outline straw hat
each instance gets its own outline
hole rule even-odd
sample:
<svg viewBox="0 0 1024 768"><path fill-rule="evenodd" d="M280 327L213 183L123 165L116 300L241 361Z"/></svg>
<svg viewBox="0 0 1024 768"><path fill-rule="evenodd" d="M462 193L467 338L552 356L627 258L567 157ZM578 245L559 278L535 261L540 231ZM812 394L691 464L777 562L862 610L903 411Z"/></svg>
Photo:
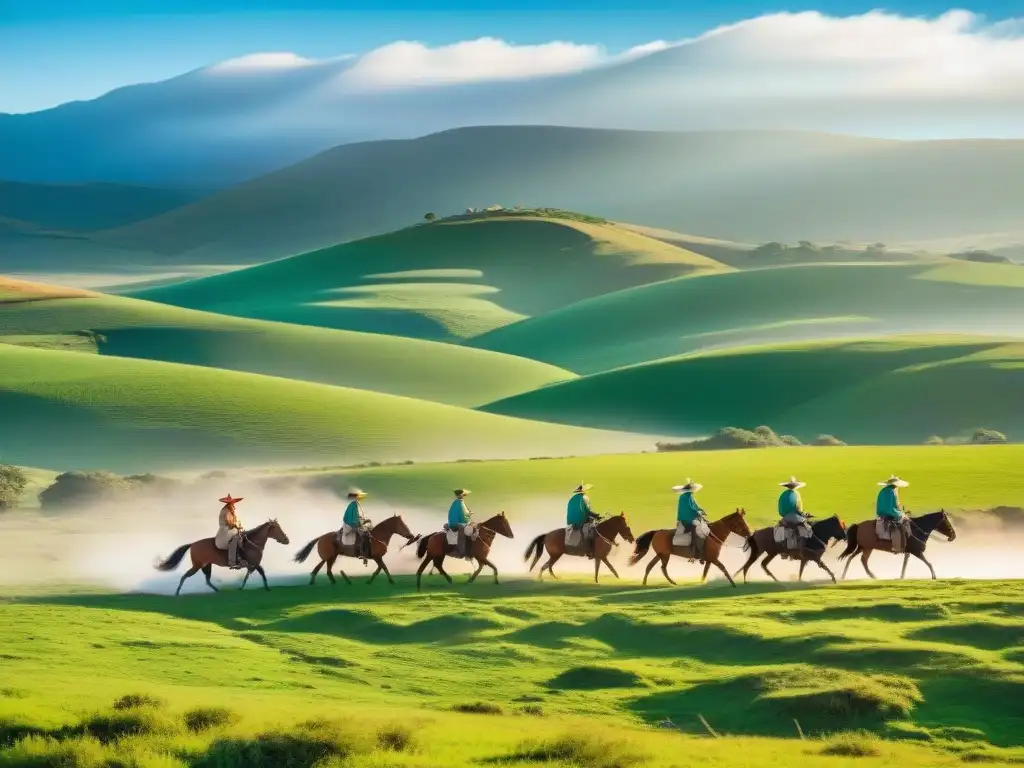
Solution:
<svg viewBox="0 0 1024 768"><path fill-rule="evenodd" d="M471 491L467 489L463 489L455 489L453 492L456 497L462 497L471 493Z"/></svg>
<svg viewBox="0 0 1024 768"><path fill-rule="evenodd" d="M350 499L360 499L364 498L369 494L359 489L353 489L348 493L347 497Z"/></svg>
<svg viewBox="0 0 1024 768"><path fill-rule="evenodd" d="M680 493L690 492L695 493L703 488L702 484L693 482L689 477L685 483L687 484L675 486L671 489L675 492Z"/></svg>
<svg viewBox="0 0 1024 768"><path fill-rule="evenodd" d="M887 486L903 488L908 486L910 484L908 482L901 479L897 475L892 475L889 479L884 482L878 483L879 486Z"/></svg>
<svg viewBox="0 0 1024 768"><path fill-rule="evenodd" d="M580 483L574 491L574 494L584 493L594 487L592 484L586 483Z"/></svg>
<svg viewBox="0 0 1024 768"><path fill-rule="evenodd" d="M792 477L788 482L780 483L781 486L794 490L805 487L806 483L799 481L794 477Z"/></svg>
<svg viewBox="0 0 1024 768"><path fill-rule="evenodd" d="M244 499L240 497L236 498L232 497L230 493L227 496L219 499L219 501L227 506L233 506Z"/></svg>

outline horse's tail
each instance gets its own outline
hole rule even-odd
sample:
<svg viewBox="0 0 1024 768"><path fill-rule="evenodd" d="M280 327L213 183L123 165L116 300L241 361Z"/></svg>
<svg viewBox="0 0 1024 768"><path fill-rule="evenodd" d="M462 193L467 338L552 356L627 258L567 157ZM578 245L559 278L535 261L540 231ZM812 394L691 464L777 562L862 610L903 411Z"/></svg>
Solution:
<svg viewBox="0 0 1024 768"><path fill-rule="evenodd" d="M655 534L657 530L652 530L643 534L636 540L633 553L629 560L629 565L635 565L646 556L649 550Z"/></svg>
<svg viewBox="0 0 1024 768"><path fill-rule="evenodd" d="M301 549L298 552L293 559L293 562L298 563L303 563L308 557L318 542L320 537L315 537Z"/></svg>
<svg viewBox="0 0 1024 768"><path fill-rule="evenodd" d="M838 556L839 561L852 556L858 547L857 533L859 524L853 524L847 528L846 539L847 546L845 551Z"/></svg>
<svg viewBox="0 0 1024 768"><path fill-rule="evenodd" d="M547 534L540 534L529 544L524 554L524 561L529 561L535 554L538 558L541 555L545 539Z"/></svg>
<svg viewBox="0 0 1024 768"><path fill-rule="evenodd" d="M421 558L425 557L427 550L429 542L429 537L421 537L417 544L417 557Z"/></svg>
<svg viewBox="0 0 1024 768"><path fill-rule="evenodd" d="M741 551L745 552L749 551L753 552L757 552L758 546L754 535L752 534L751 536L747 537Z"/></svg>
<svg viewBox="0 0 1024 768"><path fill-rule="evenodd" d="M161 571L167 572L172 571L179 565L186 553L191 548L191 542L180 546L165 560L156 564L156 568Z"/></svg>

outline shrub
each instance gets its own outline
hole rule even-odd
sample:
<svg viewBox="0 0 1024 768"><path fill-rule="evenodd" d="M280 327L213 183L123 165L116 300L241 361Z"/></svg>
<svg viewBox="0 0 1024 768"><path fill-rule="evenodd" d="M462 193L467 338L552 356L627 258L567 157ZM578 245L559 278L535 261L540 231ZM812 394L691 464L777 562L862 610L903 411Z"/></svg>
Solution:
<svg viewBox="0 0 1024 768"><path fill-rule="evenodd" d="M960 260L985 263L1013 263L1011 259L1005 256L996 254L983 250L977 249L948 254L949 257Z"/></svg>
<svg viewBox="0 0 1024 768"><path fill-rule="evenodd" d="M228 738L216 740L202 756L192 762L193 768L313 768L329 760L343 760L357 754L371 751L372 747L347 727L326 721L312 721L287 730L278 730L263 733L247 738Z"/></svg>
<svg viewBox="0 0 1024 768"><path fill-rule="evenodd" d="M944 445L945 443L944 439L937 435L932 435L924 440L924 445Z"/></svg>
<svg viewBox="0 0 1024 768"><path fill-rule="evenodd" d="M40 506L44 508L64 507L98 502L114 498L128 490L129 486L124 479L112 473L99 471L101 472L67 472L58 476L53 483L39 494Z"/></svg>
<svg viewBox="0 0 1024 768"><path fill-rule="evenodd" d="M136 708L92 715L83 721L81 728L83 732L104 744L110 743L129 736L142 736L172 732L176 729L172 723L151 708Z"/></svg>
<svg viewBox="0 0 1024 768"><path fill-rule="evenodd" d="M143 693L132 693L119 697L113 704L113 709L120 711L146 707L155 708L162 708L164 705L164 701L156 697Z"/></svg>
<svg viewBox="0 0 1024 768"><path fill-rule="evenodd" d="M384 728L378 731L376 740L379 748L386 751L403 752L412 751L415 744L414 733L412 729L404 725L399 723Z"/></svg>
<svg viewBox="0 0 1024 768"><path fill-rule="evenodd" d="M499 715L503 714L503 710L499 705L487 702L481 702L477 702L455 705L452 709L456 712L472 714L482 714Z"/></svg>
<svg viewBox="0 0 1024 768"><path fill-rule="evenodd" d="M700 450L728 450L752 448L799 446L801 442L794 437L790 436L779 437L770 427L761 425L752 431L734 427L727 427L720 430L714 435L708 438L682 443L659 442L656 445L658 452Z"/></svg>
<svg viewBox="0 0 1024 768"><path fill-rule="evenodd" d="M791 447L797 447L802 446L801 442L797 437L790 435L783 435L779 437L779 440L783 445Z"/></svg>
<svg viewBox="0 0 1024 768"><path fill-rule="evenodd" d="M846 446L846 443L834 436L829 434L823 434L818 436L812 441L812 445L826 447L839 447Z"/></svg>
<svg viewBox="0 0 1024 768"><path fill-rule="evenodd" d="M861 730L839 734L828 740L820 753L830 756L855 757L875 757L881 754L878 738L869 732Z"/></svg>
<svg viewBox="0 0 1024 768"><path fill-rule="evenodd" d="M973 444L1004 444L1008 442L1006 435L996 430L984 428L979 428L972 433L969 441Z"/></svg>
<svg viewBox="0 0 1024 768"><path fill-rule="evenodd" d="M613 742L596 735L583 735L571 734L539 742L525 743L514 753L500 758L501 762L533 762L546 764L563 763L584 768L627 768L647 762L648 757L635 752L631 746L624 742Z"/></svg>
<svg viewBox="0 0 1024 768"><path fill-rule="evenodd" d="M189 731L197 733L233 724L239 721L238 715L230 709L223 707L199 707L187 711L184 716L184 722Z"/></svg>
<svg viewBox="0 0 1024 768"><path fill-rule="evenodd" d="M17 505L23 495L28 482L27 475L20 469L13 466L0 464L0 510L11 509Z"/></svg>
<svg viewBox="0 0 1024 768"><path fill-rule="evenodd" d="M436 217L435 213L431 212L427 212L424 216L425 221L430 222L435 221Z"/></svg>

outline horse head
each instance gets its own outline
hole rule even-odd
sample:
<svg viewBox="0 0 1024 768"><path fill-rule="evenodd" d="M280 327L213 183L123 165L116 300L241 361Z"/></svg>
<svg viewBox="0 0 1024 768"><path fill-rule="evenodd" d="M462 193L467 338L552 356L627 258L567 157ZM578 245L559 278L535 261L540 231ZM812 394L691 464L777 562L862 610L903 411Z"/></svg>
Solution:
<svg viewBox="0 0 1024 768"><path fill-rule="evenodd" d="M513 539L514 535L504 511L503 511L484 523L480 526L494 531L496 533L511 539Z"/></svg>
<svg viewBox="0 0 1024 768"><path fill-rule="evenodd" d="M267 524L267 532L268 538L271 538L284 545L288 545L290 542L289 538L276 519L270 519Z"/></svg>
<svg viewBox="0 0 1024 768"><path fill-rule="evenodd" d="M396 513L387 521L390 525L391 529L394 533L403 537L408 541L410 541L415 538L401 516Z"/></svg>
<svg viewBox="0 0 1024 768"><path fill-rule="evenodd" d="M825 544L829 544L830 540L832 545L838 542L846 540L846 526L843 520L837 515L833 515L814 524L812 528L818 538Z"/></svg>
<svg viewBox="0 0 1024 768"><path fill-rule="evenodd" d="M746 520L746 512L744 508L738 508L732 513L723 519L729 531L743 537L745 539L750 537L753 534Z"/></svg>
<svg viewBox="0 0 1024 768"><path fill-rule="evenodd" d="M634 543L635 539L629 526L624 511L619 514L608 518L605 522L608 526L612 541L616 535L621 535L623 539L630 543Z"/></svg>
<svg viewBox="0 0 1024 768"><path fill-rule="evenodd" d="M954 527L950 518L944 509L940 510L941 519L935 529L938 532L946 536L948 541L954 541L957 535Z"/></svg>

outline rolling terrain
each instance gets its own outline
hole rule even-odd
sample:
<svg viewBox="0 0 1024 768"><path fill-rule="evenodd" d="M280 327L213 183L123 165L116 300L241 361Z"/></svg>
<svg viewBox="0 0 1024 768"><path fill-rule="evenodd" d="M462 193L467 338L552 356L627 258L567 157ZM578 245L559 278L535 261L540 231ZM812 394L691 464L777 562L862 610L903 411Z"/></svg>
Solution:
<svg viewBox="0 0 1024 768"><path fill-rule="evenodd" d="M493 399L569 378L574 375L545 364L511 356L410 339L242 319L76 289L0 279L0 342L35 346L85 349L107 355L205 366L371 390L465 406L479 405Z"/></svg>
<svg viewBox="0 0 1024 768"><path fill-rule="evenodd" d="M168 470L219 466L300 465L332 463L529 456L540 446L559 453L594 453L622 446L646 447L648 439L516 420L394 395L218 369L0 344L0 400L5 415L0 427L7 462L32 466L142 472L158 466Z"/></svg>
<svg viewBox="0 0 1024 768"><path fill-rule="evenodd" d="M442 340L461 340L578 301L620 289L680 276L727 272L731 269L701 255L607 224L564 212L540 216L505 212L438 221L245 269L181 283L132 292L133 296L163 303L261 319Z"/></svg>

